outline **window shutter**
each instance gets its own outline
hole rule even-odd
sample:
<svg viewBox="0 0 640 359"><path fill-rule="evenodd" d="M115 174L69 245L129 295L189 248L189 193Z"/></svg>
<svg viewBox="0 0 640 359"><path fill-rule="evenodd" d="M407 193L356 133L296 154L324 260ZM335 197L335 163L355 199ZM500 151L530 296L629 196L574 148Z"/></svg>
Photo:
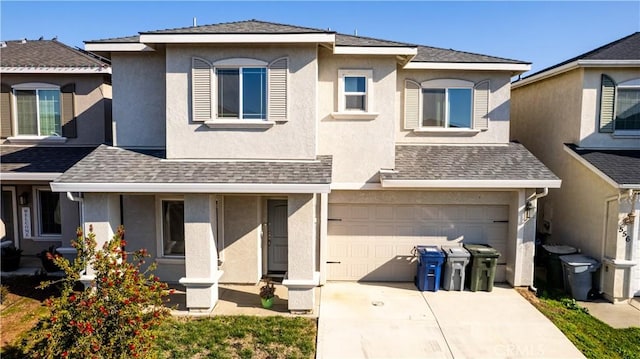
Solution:
<svg viewBox="0 0 640 359"><path fill-rule="evenodd" d="M212 119L212 97L213 93L212 88L212 67L210 63L202 59L193 57L192 60L192 107L193 121L206 121Z"/></svg>
<svg viewBox="0 0 640 359"><path fill-rule="evenodd" d="M600 132L606 133L610 133L614 132L614 116L615 94L615 82L607 75L603 74L601 77L600 112Z"/></svg>
<svg viewBox="0 0 640 359"><path fill-rule="evenodd" d="M1 84L0 87L0 138L6 138L12 136L12 130L11 107L11 87L6 84Z"/></svg>
<svg viewBox="0 0 640 359"><path fill-rule="evenodd" d="M475 85L474 90L474 108L473 112L474 122L474 128L483 130L484 129L488 129L489 115L488 117L489 109L490 84L489 80L485 80Z"/></svg>
<svg viewBox="0 0 640 359"><path fill-rule="evenodd" d="M268 67L268 81L269 85L268 94L268 119L274 121L282 122L287 121L287 97L288 75L288 58L280 58L270 63Z"/></svg>
<svg viewBox="0 0 640 359"><path fill-rule="evenodd" d="M404 117L404 129L411 130L419 128L420 124L420 97L421 89L420 84L410 80L405 80Z"/></svg>
<svg viewBox="0 0 640 359"><path fill-rule="evenodd" d="M62 136L69 138L77 138L77 121L75 115L74 102L75 90L75 86L74 82L69 84L65 85L60 88L61 96L61 114Z"/></svg>

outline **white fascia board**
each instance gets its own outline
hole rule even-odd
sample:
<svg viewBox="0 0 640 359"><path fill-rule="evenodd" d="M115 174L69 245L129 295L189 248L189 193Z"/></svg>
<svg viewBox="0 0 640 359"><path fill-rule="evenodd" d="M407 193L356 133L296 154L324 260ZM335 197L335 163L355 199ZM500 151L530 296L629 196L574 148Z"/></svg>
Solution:
<svg viewBox="0 0 640 359"><path fill-rule="evenodd" d="M578 65L584 67L631 67L640 66L640 60L578 60Z"/></svg>
<svg viewBox="0 0 640 359"><path fill-rule="evenodd" d="M624 185L619 184L610 177L596 167L577 153L570 148L564 144L564 150L571 156L589 169L608 183L615 188L625 188Z"/></svg>
<svg viewBox="0 0 640 359"><path fill-rule="evenodd" d="M579 67L627 67L640 66L640 60L576 60L558 67L537 74L515 82L511 84L512 89L520 87L554 76L561 74Z"/></svg>
<svg viewBox="0 0 640 359"><path fill-rule="evenodd" d="M480 188L556 188L560 188L561 180L382 180L382 187L387 188L467 188L471 189Z"/></svg>
<svg viewBox="0 0 640 359"><path fill-rule="evenodd" d="M478 70L501 71L510 71L522 73L531 70L531 65L527 64L497 63L462 63L440 62L410 62L404 66L404 69L421 69L441 70L439 69L448 70Z"/></svg>
<svg viewBox="0 0 640 359"><path fill-rule="evenodd" d="M110 193L117 192L156 193L330 193L330 184L266 184L244 183L62 183L54 182L50 184L53 192L101 192Z"/></svg>
<svg viewBox="0 0 640 359"><path fill-rule="evenodd" d="M415 56L417 53L417 48L413 47L369 47L347 46L335 46L333 50L335 54L360 55L396 55Z"/></svg>
<svg viewBox="0 0 640 359"><path fill-rule="evenodd" d="M152 51L156 51L150 47L143 43L85 43L85 50L95 52L129 52Z"/></svg>
<svg viewBox="0 0 640 359"><path fill-rule="evenodd" d="M111 67L0 67L0 73L25 74L102 74L106 73L111 74Z"/></svg>
<svg viewBox="0 0 640 359"><path fill-rule="evenodd" d="M151 44L156 43L314 43L335 42L335 35L323 33L308 33L304 34L140 34L140 43L147 43Z"/></svg>
<svg viewBox="0 0 640 359"><path fill-rule="evenodd" d="M52 181L59 177L63 173L47 172L40 172L36 173L24 172L4 172L0 174L0 178L4 181Z"/></svg>

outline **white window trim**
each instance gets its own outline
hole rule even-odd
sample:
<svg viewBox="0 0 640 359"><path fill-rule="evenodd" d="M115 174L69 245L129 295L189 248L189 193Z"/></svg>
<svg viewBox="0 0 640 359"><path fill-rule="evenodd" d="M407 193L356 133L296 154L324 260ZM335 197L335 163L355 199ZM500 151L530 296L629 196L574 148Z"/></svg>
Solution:
<svg viewBox="0 0 640 359"><path fill-rule="evenodd" d="M640 89L640 78L633 79L623 82L616 84L615 89L615 98L616 100L614 104L614 116L618 117L617 116L617 107L618 91L620 88L625 89ZM615 121L614 123L614 131L612 134L613 137L624 138L636 138L640 136L640 129L634 130L619 130L615 129Z"/></svg>
<svg viewBox="0 0 640 359"><path fill-rule="evenodd" d="M163 201L180 201L184 202L184 196L156 196L156 229L157 235L156 246L156 261L160 263L180 263L185 261L185 255L164 255L163 230L163 220L162 205Z"/></svg>
<svg viewBox="0 0 640 359"><path fill-rule="evenodd" d="M437 79L433 80L428 80L420 83L421 86L419 100L419 108L420 112L419 119L419 128L414 130L414 132L421 133L440 133L463 134L473 134L481 132L478 130L474 129L473 119L474 107L474 88L475 84L473 82L459 79ZM471 124L469 128L453 128L449 127L449 89L469 89L471 92L471 109L470 114ZM445 127L427 126L423 126L424 105L422 89L445 89Z"/></svg>
<svg viewBox="0 0 640 359"><path fill-rule="evenodd" d="M14 239L13 243L16 248L19 248L19 232L18 219L19 215L17 199L16 190L16 186L2 186L0 190L11 192L12 200L12 209L13 213L12 214L13 220L11 224L13 228L14 234ZM10 224L5 223L5 227Z"/></svg>
<svg viewBox="0 0 640 359"><path fill-rule="evenodd" d="M50 187L46 186L33 186L32 188L33 220L33 231L31 239L35 241L43 241L60 240L62 237L62 233L59 234L42 234L41 221L40 205L39 196L39 192L46 191L46 192L57 193L52 191ZM61 209L61 228L62 226L62 207ZM62 205L60 199L59 205Z"/></svg>
<svg viewBox="0 0 640 359"><path fill-rule="evenodd" d="M54 84L34 82L16 84L12 86L11 99L11 103L12 109L11 113L14 132L15 136L9 137L8 140L14 143L23 143L27 144L34 143L65 143L67 139L61 136L46 136L27 134L29 135L22 135L18 133L19 126L18 125L17 97L14 91L17 90L35 91L40 90L56 90L60 92L60 86ZM40 134L40 115L39 100L36 101L37 123L37 133ZM62 104L60 101L60 113L62 117Z"/></svg>
<svg viewBox="0 0 640 359"><path fill-rule="evenodd" d="M369 69L338 69L338 112L332 112L331 115L334 119L343 120L347 119L360 120L371 120L376 118L378 114L375 110L375 106L373 86L373 70ZM365 77L365 86L366 86L364 94L366 99L365 105L366 111L350 109L346 109L345 77Z"/></svg>
<svg viewBox="0 0 640 359"><path fill-rule="evenodd" d="M216 61L212 63L212 80L213 96L212 100L213 112L212 121L205 121L205 124L211 128L236 128L239 126L250 128L258 126L264 126L266 122L268 128L276 123L268 120L269 87L268 76L268 63L264 61L250 58L230 58ZM222 117L218 117L218 96L219 92L218 83L217 69L239 69L239 111L242 116L243 97L242 92L243 88L242 71L245 68L265 68L265 105L266 110L264 119L250 119Z"/></svg>

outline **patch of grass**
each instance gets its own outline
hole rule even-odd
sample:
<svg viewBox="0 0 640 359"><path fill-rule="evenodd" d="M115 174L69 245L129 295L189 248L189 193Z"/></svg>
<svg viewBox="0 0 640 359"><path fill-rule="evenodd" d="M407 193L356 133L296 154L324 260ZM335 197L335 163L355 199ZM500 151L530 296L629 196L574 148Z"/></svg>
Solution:
<svg viewBox="0 0 640 359"><path fill-rule="evenodd" d="M285 358L313 358L315 354L315 344L317 328L316 320L298 317L217 316L212 318L194 319L177 318L170 320L160 328L156 342L156 349L159 356L166 358Z"/></svg>
<svg viewBox="0 0 640 359"><path fill-rule="evenodd" d="M590 315L586 309L578 305L574 300L565 297L555 296L544 296L537 298L521 292L535 307L552 321L577 348L588 358L609 358L640 359L640 328L615 329Z"/></svg>

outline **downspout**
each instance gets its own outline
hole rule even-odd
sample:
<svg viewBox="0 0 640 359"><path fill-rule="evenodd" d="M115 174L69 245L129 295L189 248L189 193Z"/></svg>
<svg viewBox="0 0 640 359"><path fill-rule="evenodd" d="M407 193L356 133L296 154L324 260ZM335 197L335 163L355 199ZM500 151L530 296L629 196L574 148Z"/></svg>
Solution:
<svg viewBox="0 0 640 359"><path fill-rule="evenodd" d="M84 213L83 196L82 192L78 192L76 197L74 196L72 192L67 192L66 194L68 199L71 201L80 203L79 204L79 219L80 225L84 232Z"/></svg>
<svg viewBox="0 0 640 359"><path fill-rule="evenodd" d="M537 193L537 192L533 195L529 201L536 200L536 201L541 198L545 197L548 195L549 191L548 187L545 187L541 193ZM533 279L531 284L528 289L533 292L537 294L537 289L533 284ZM536 227L537 227L537 223L536 222ZM535 228L536 232L537 228ZM537 207L537 202L536 205ZM537 218L537 213L536 216Z"/></svg>

